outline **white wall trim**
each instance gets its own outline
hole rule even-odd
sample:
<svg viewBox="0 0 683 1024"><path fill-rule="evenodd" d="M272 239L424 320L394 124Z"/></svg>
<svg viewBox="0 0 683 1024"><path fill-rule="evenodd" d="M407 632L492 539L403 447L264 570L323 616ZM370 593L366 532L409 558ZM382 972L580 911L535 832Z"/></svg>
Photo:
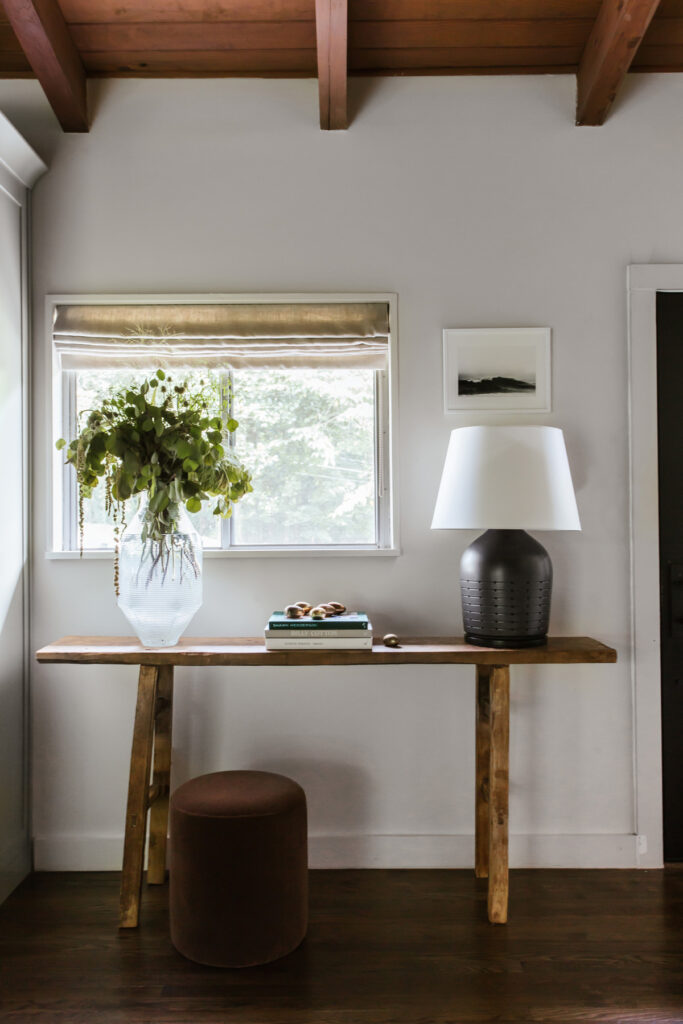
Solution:
<svg viewBox="0 0 683 1024"><path fill-rule="evenodd" d="M0 163L6 167L22 186L30 189L41 175L47 170L47 166L11 123L4 114L0 113L0 151L2 155Z"/></svg>
<svg viewBox="0 0 683 1024"><path fill-rule="evenodd" d="M683 291L683 265L675 264L631 265L628 269L628 383L630 476L631 654L634 748L635 829L649 837L649 850L640 857L642 867L659 867L663 862L662 775L661 762L661 691L659 557L656 325L656 295L658 291Z"/></svg>
<svg viewBox="0 0 683 1024"><path fill-rule="evenodd" d="M473 869L474 837L468 834L430 835L347 834L343 835L313 835L309 837L309 864L314 869L368 868L405 869ZM635 868L643 865L643 856L637 852L643 846L642 837L626 834L514 835L510 835L510 867L515 868ZM118 871L121 867L123 839L122 835L70 835L37 837L34 841L34 859L36 871Z"/></svg>
<svg viewBox="0 0 683 1024"><path fill-rule="evenodd" d="M0 189L17 206L19 213L19 260L21 283L20 331L21 347L21 431L22 573L23 604L22 643L22 718L18 724L23 737L23 763L21 776L10 784L21 788L22 817L18 835L9 835L10 829L6 825L0 851L0 903L30 871L30 837L31 809L30 767L31 751L29 673L31 653L30 632L30 589L31 585L29 537L30 533L31 483L31 365L30 356L31 318L30 313L31 273L30 189L48 168L4 115L0 113Z"/></svg>
<svg viewBox="0 0 683 1024"><path fill-rule="evenodd" d="M308 548L224 548L203 548L203 559L266 558L275 558L344 557L360 556L365 557L397 557L402 553L399 547L380 548L367 546L337 547L312 546ZM113 563L114 553L113 549L85 549L82 553L77 550L45 551L46 560L108 560Z"/></svg>

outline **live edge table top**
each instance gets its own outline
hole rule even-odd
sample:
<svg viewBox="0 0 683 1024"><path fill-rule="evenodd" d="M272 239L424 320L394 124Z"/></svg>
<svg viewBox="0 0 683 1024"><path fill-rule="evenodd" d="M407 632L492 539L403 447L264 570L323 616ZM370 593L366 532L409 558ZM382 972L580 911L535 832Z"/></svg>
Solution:
<svg viewBox="0 0 683 1024"><path fill-rule="evenodd" d="M524 649L479 647L467 644L459 637L422 637L401 639L401 647L389 648L376 639L372 649L352 650L327 649L267 651L260 637L237 637L183 638L176 646L161 648L146 648L132 637L67 636L38 650L36 654L38 662L63 663L196 666L320 666L416 664L466 664L473 665L615 663L618 652L599 641L586 637L552 637L542 646Z"/></svg>

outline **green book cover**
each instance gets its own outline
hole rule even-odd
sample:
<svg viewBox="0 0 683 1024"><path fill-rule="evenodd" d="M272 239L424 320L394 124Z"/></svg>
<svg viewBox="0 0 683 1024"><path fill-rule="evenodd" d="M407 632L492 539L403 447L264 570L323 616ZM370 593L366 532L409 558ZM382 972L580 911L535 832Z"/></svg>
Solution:
<svg viewBox="0 0 683 1024"><path fill-rule="evenodd" d="M322 619L314 619L309 615L296 619L287 618L283 611L277 611L272 613L267 626L268 630L332 630L350 630L369 629L370 625L367 614L358 612L345 613L341 615Z"/></svg>

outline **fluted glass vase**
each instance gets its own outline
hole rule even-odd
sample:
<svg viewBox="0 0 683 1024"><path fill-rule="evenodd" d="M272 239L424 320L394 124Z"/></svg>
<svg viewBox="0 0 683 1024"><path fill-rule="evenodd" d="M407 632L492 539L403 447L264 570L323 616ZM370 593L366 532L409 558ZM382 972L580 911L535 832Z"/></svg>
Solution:
<svg viewBox="0 0 683 1024"><path fill-rule="evenodd" d="M164 514L165 525L151 513L146 493L136 514L126 527L120 544L118 604L143 645L151 647L163 647L175 645L202 603L202 547L201 540L182 505L175 506Z"/></svg>

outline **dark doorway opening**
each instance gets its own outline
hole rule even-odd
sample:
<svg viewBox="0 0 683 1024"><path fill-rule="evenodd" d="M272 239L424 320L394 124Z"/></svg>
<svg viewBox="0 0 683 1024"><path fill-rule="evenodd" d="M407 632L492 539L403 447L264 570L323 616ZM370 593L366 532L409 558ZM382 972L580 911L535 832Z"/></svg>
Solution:
<svg viewBox="0 0 683 1024"><path fill-rule="evenodd" d="M657 361L660 584L661 676L663 768L664 857L667 862L683 862L683 292L659 292L657 296Z"/></svg>

